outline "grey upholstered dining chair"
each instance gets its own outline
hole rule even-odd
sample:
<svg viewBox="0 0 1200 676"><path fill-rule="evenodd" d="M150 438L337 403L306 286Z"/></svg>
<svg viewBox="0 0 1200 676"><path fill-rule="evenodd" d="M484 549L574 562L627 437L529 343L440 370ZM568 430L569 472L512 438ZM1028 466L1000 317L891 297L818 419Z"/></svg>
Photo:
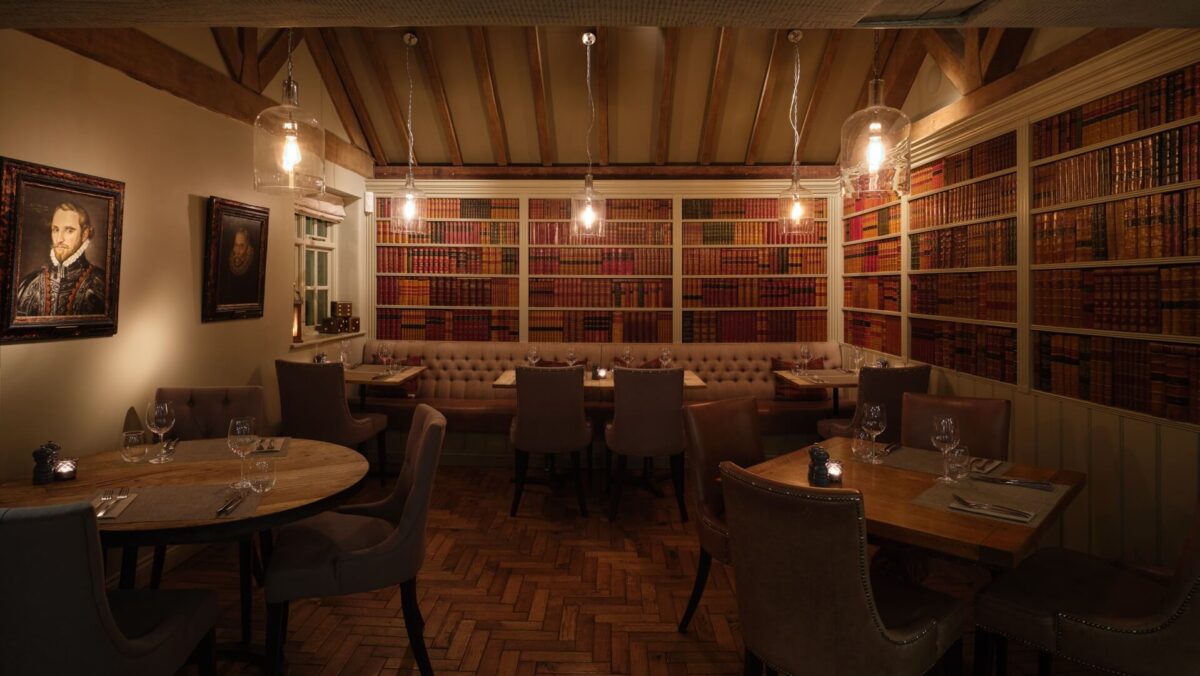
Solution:
<svg viewBox="0 0 1200 676"><path fill-rule="evenodd" d="M797 674L924 674L942 660L951 673L961 672L961 635L965 612L962 601L908 583L886 579L873 580L869 574L863 496L858 490L801 486L765 479L726 461L720 466L737 590L737 603L746 651L746 674L760 674L764 665L776 671Z"/></svg>
<svg viewBox="0 0 1200 676"><path fill-rule="evenodd" d="M686 632L703 594L712 560L728 565L732 564L724 503L718 469L720 462L730 461L742 466L758 464L765 459L760 429L756 398L745 397L692 404L684 408L684 418L688 441L686 453L688 470L693 486L694 511L698 515L696 528L700 542L700 552L693 589L687 606L677 628L680 633Z"/></svg>
<svg viewBox="0 0 1200 676"><path fill-rule="evenodd" d="M610 452L616 455L616 475L612 482L609 520L615 520L623 487L626 482L627 462L629 457L642 458L644 467L650 473L655 458L668 456L678 505L683 523L688 520L684 491L683 465L685 448L687 444L683 422L683 370L679 368L663 369L644 369L618 368L613 371L614 385L614 418L605 428L606 444ZM647 473L647 482L652 479Z"/></svg>
<svg viewBox="0 0 1200 676"><path fill-rule="evenodd" d="M215 674L214 629L218 611L216 593L204 590L119 590L106 593L99 536L93 509L87 502L48 507L0 509L0 599L4 600L0 618L0 672L25 676L71 674L161 675L174 673L192 657L199 662L201 674Z"/></svg>
<svg viewBox="0 0 1200 676"><path fill-rule="evenodd" d="M1011 401L1003 399L942 396L907 392L903 396L901 423L901 441L904 446L934 450L931 440L934 414L953 416L957 422L960 435L960 443L967 448L971 456L1003 460L1008 460L1011 410Z"/></svg>
<svg viewBox="0 0 1200 676"><path fill-rule="evenodd" d="M510 515L516 517L526 481L531 453L548 454L570 453L572 462L579 508L582 516L588 516L581 469L581 453L590 447L592 436L592 429L584 414L583 366L571 367L516 367L517 412L510 427L510 444L514 447L515 465L515 486Z"/></svg>
<svg viewBox="0 0 1200 676"><path fill-rule="evenodd" d="M423 635L424 623L417 600L416 577L424 560L426 526L434 481L446 428L446 417L428 405L420 404L415 410L407 442L404 463L391 494L379 502L349 505L279 528L266 574L265 594L268 607L267 649L268 673L276 673L283 653L289 602L296 599L345 595L399 585L404 619L413 654L422 675L433 674Z"/></svg>
<svg viewBox="0 0 1200 676"><path fill-rule="evenodd" d="M880 403L885 406L887 418L886 428L875 440L882 443L899 442L901 435L902 396L907 392L927 393L929 386L931 368L928 364L919 366L880 368L861 368L855 413L851 419L826 419L818 422L817 431L822 438L841 437L850 437L853 429L859 425L864 403Z"/></svg>
<svg viewBox="0 0 1200 676"><path fill-rule="evenodd" d="M366 442L375 437L377 450L377 464L381 485L385 484L387 472L386 431L388 421L386 415L375 413L361 413L362 417L356 417L351 414L345 394L345 383L342 363L313 363L276 360L276 369L280 394L283 431L286 435L334 443L357 449L366 456Z"/></svg>

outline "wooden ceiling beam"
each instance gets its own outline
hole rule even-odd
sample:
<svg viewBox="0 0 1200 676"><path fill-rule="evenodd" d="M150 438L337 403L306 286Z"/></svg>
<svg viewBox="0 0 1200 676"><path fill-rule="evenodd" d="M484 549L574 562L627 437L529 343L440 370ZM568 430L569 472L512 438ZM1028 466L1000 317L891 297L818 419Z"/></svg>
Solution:
<svg viewBox="0 0 1200 676"><path fill-rule="evenodd" d="M775 30L770 54L764 74L758 104L750 132L744 163L748 166L753 166L757 161L762 140L765 135L766 117L772 105L776 88L777 73L781 67L779 63L789 44L786 36L787 30Z"/></svg>
<svg viewBox="0 0 1200 676"><path fill-rule="evenodd" d="M883 70L884 86L883 96L885 105L900 109L906 101L927 54L926 49L916 31L905 31L897 37L891 57Z"/></svg>
<svg viewBox="0 0 1200 676"><path fill-rule="evenodd" d="M972 91L972 79L968 73L964 58L964 42L962 37L958 32L948 29L921 29L920 33L927 53L932 57L944 74L961 94L966 94Z"/></svg>
<svg viewBox="0 0 1200 676"><path fill-rule="evenodd" d="M732 60L732 50L733 32L731 28L725 27L720 29L710 82L710 91L703 121L698 159L699 164L704 165L710 164L716 147L719 121L728 87L728 78Z"/></svg>
<svg viewBox="0 0 1200 676"><path fill-rule="evenodd" d="M596 80L597 132L597 137L599 164L603 166L609 164L610 158L609 125L609 71L608 66L610 50L608 42L610 38L610 34L607 28L599 26L596 30L596 62L595 66Z"/></svg>
<svg viewBox="0 0 1200 676"><path fill-rule="evenodd" d="M350 103L352 112L358 120L367 141L367 148L380 164L387 164L387 159L353 72L342 48L336 30L332 28L321 28L320 32L325 41L326 47L338 77L344 87Z"/></svg>
<svg viewBox="0 0 1200 676"><path fill-rule="evenodd" d="M263 92L287 61L288 55L288 41L287 37L288 29L284 28L276 32L261 51L259 55L259 93ZM297 48L304 37L304 31L295 31L293 35L293 50Z"/></svg>
<svg viewBox="0 0 1200 676"><path fill-rule="evenodd" d="M980 28L968 27L963 30L963 65L970 90L974 90L982 85L982 72L980 54L982 37Z"/></svg>
<svg viewBox="0 0 1200 676"><path fill-rule="evenodd" d="M241 58L238 81L245 86L257 92L261 92L259 67L258 32L256 28L238 28Z"/></svg>
<svg viewBox="0 0 1200 676"><path fill-rule="evenodd" d="M323 83L351 143L362 149L367 149L368 145L366 137L353 110L350 100L328 50L320 29L309 28L304 30L306 44L321 77Z"/></svg>
<svg viewBox="0 0 1200 676"><path fill-rule="evenodd" d="M404 115L387 62L377 40L377 36L381 36L379 29L369 28L358 28L359 36L365 46L375 79L383 95L385 104L401 143L401 150L406 161L409 155L409 146L408 129ZM414 163L416 162L414 151Z"/></svg>
<svg viewBox="0 0 1200 676"><path fill-rule="evenodd" d="M706 165L611 165L593 167L592 173L598 179L788 179L792 176L791 166ZM577 179L587 170L585 165L557 165L549 167L539 165L479 166L424 165L415 169L414 176L419 179L476 179L485 180L508 179ZM806 179L830 179L839 177L836 165L803 165L798 168L800 177ZM379 179L404 178L408 167L397 165L375 167L375 177Z"/></svg>
<svg viewBox="0 0 1200 676"><path fill-rule="evenodd" d="M538 138L540 160L545 167L553 164L554 151L549 128L549 118L546 95L543 47L539 29L535 27L526 27L525 31L527 50L527 57L530 71L536 123Z"/></svg>
<svg viewBox="0 0 1200 676"><path fill-rule="evenodd" d="M429 81L432 95L437 109L444 141L453 164L458 166L463 164L461 152L443 81L432 46L429 31L423 28L415 28L414 32L418 38L417 50Z"/></svg>
<svg viewBox="0 0 1200 676"><path fill-rule="evenodd" d="M813 89L804 112L799 129L798 158L802 161L807 143L812 131L817 108L823 100L839 47L844 35L843 31L831 30L824 48L821 61L814 78Z"/></svg>
<svg viewBox="0 0 1200 676"><path fill-rule="evenodd" d="M664 51L662 76L658 110L658 116L655 134L656 149L655 154L655 164L660 165L665 164L669 156L670 132L673 102L674 85L677 61L679 37L679 27L667 27L662 29Z"/></svg>
<svg viewBox="0 0 1200 676"><path fill-rule="evenodd" d="M230 27L211 27L211 31L219 51L226 66L229 76L236 81L240 74L242 60L240 43L238 37L237 29Z"/></svg>
<svg viewBox="0 0 1200 676"><path fill-rule="evenodd" d="M479 26L467 27L470 37L471 51L487 115L489 136L495 161L498 166L505 166L510 163L506 134L501 107L496 88L494 69L491 61L486 28Z"/></svg>
<svg viewBox="0 0 1200 676"><path fill-rule="evenodd" d="M983 85L992 82L1014 71L1018 66L1034 30L1027 28L991 28L985 38L981 47L980 63Z"/></svg>

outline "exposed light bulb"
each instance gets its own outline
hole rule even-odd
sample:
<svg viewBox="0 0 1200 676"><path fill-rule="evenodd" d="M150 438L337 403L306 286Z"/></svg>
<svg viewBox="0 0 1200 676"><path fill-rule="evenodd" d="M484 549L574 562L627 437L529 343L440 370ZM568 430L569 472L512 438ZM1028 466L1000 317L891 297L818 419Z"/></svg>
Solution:
<svg viewBox="0 0 1200 676"><path fill-rule="evenodd" d="M790 210L790 219L797 224L804 216L803 204L798 197L793 196L793 199Z"/></svg>
<svg viewBox="0 0 1200 676"><path fill-rule="evenodd" d="M284 123L284 143L282 152L281 163L283 170L287 173L292 173L296 166L300 164L302 158L298 138L298 125L294 122L289 121Z"/></svg>
<svg viewBox="0 0 1200 676"><path fill-rule="evenodd" d="M406 198L402 208L403 216L405 220L413 220L417 215L417 202L414 194L410 192L406 194Z"/></svg>
<svg viewBox="0 0 1200 676"><path fill-rule="evenodd" d="M868 171L873 174L878 172L884 161L885 152L882 140L882 125L878 122L872 122L869 127L868 143L866 149L868 167Z"/></svg>
<svg viewBox="0 0 1200 676"><path fill-rule="evenodd" d="M586 228L591 229L594 225L597 219L597 215L592 203L589 200L585 205L580 215L580 219Z"/></svg>

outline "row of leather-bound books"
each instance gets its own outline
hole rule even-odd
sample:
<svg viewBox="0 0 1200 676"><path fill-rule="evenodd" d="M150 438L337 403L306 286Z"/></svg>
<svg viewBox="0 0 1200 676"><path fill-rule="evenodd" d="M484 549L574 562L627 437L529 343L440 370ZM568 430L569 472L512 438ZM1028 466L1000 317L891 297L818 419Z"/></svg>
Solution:
<svg viewBox="0 0 1200 676"><path fill-rule="evenodd" d="M827 305L827 281L823 278L684 278L682 299L684 308L717 307L817 307Z"/></svg>
<svg viewBox="0 0 1200 676"><path fill-rule="evenodd" d="M487 244L515 246L519 244L519 223L515 221L510 222L498 221L427 221L425 233L415 234L393 231L392 222L385 219L376 219L376 244Z"/></svg>
<svg viewBox="0 0 1200 676"><path fill-rule="evenodd" d="M567 249L531 247L529 251L529 274L602 275L671 275L672 253L669 249L637 248L573 248Z"/></svg>
<svg viewBox="0 0 1200 676"><path fill-rule="evenodd" d="M809 232L793 232L777 221L708 221L704 222L684 222L683 227L683 245L709 245L798 244L822 244L826 242L826 228L824 223L818 223Z"/></svg>
<svg viewBox="0 0 1200 676"><path fill-rule="evenodd" d="M977 144L915 168L912 173L911 182L911 194L916 195L1014 167L1016 163L1016 131Z"/></svg>
<svg viewBox="0 0 1200 676"><path fill-rule="evenodd" d="M899 233L901 226L901 206L897 204L887 208L869 212L845 219L843 223L844 241L851 241Z"/></svg>
<svg viewBox="0 0 1200 676"><path fill-rule="evenodd" d="M672 304L672 282L668 279L634 279L552 278L530 278L529 283L529 307L611 307L634 308L669 308Z"/></svg>
<svg viewBox="0 0 1200 676"><path fill-rule="evenodd" d="M826 250L819 248L686 248L683 252L683 275L697 275L824 274L826 270Z"/></svg>
<svg viewBox="0 0 1200 676"><path fill-rule="evenodd" d="M1014 212L1016 207L1016 174L1008 174L954 188L924 197L914 198L909 201L909 229L916 230L985 217L1002 215Z"/></svg>
<svg viewBox="0 0 1200 676"><path fill-rule="evenodd" d="M600 342L633 343L672 342L672 313L668 311L627 311L529 310L529 340L537 342Z"/></svg>
<svg viewBox="0 0 1200 676"><path fill-rule="evenodd" d="M380 273L474 274L519 274L519 248L481 247L461 248L443 247L376 247L376 270Z"/></svg>
<svg viewBox="0 0 1200 676"><path fill-rule="evenodd" d="M843 303L846 307L892 311L901 311L901 281L899 276L885 276L883 277L857 277L844 279Z"/></svg>
<svg viewBox="0 0 1200 676"><path fill-rule="evenodd" d="M1197 318L1200 313L1200 265L1159 266L1048 270L1033 271L1034 324L1043 325L1147 333L1195 336L1200 334Z"/></svg>
<svg viewBox="0 0 1200 676"><path fill-rule="evenodd" d="M900 316L875 314L846 310L843 315L845 341L850 344L869 349L896 355L901 353L901 320Z"/></svg>
<svg viewBox="0 0 1200 676"><path fill-rule="evenodd" d="M1200 255L1200 188L1142 196L1033 215L1034 263L1055 263L1138 259Z"/></svg>
<svg viewBox="0 0 1200 676"><path fill-rule="evenodd" d="M378 308L376 312L376 335L378 339L394 340L519 341L519 310L476 309L464 310Z"/></svg>
<svg viewBox="0 0 1200 676"><path fill-rule="evenodd" d="M910 355L914 360L965 373L1008 383L1017 383L1017 336L1014 328L972 325L946 321L911 319Z"/></svg>
<svg viewBox="0 0 1200 676"><path fill-rule="evenodd" d="M826 340L827 330L826 312L822 310L737 310L730 311L685 310L682 319L683 341L689 343L742 342L805 342Z"/></svg>
<svg viewBox="0 0 1200 676"><path fill-rule="evenodd" d="M483 306L515 307L519 305L519 279L513 278L404 277L379 276L376 280L376 304L383 305Z"/></svg>
<svg viewBox="0 0 1200 676"><path fill-rule="evenodd" d="M584 234L572 234L570 221L558 222L547 221L529 223L529 241L531 245L601 246L624 245L649 245L672 246L672 223L652 221L646 222L616 222L606 223L602 235Z"/></svg>
<svg viewBox="0 0 1200 676"><path fill-rule="evenodd" d="M993 321L1015 322L1017 309L1017 277L1015 271L998 271L994 272L981 272L916 275L910 277L910 313L934 315Z"/></svg>
<svg viewBox="0 0 1200 676"><path fill-rule="evenodd" d="M910 234L910 270L977 267L1008 266L1016 264L1017 234L1016 219L1006 219L925 232Z"/></svg>
<svg viewBox="0 0 1200 676"><path fill-rule="evenodd" d="M779 200L775 198L707 198L693 199L689 198L682 201L682 218L686 220L693 219L775 219L779 217ZM826 199L816 199L813 205L813 218L823 219L827 217Z"/></svg>
<svg viewBox="0 0 1200 676"><path fill-rule="evenodd" d="M888 240L881 240L846 246L843 251L843 269L844 273L892 272L900 270L900 261L901 243L898 238Z"/></svg>

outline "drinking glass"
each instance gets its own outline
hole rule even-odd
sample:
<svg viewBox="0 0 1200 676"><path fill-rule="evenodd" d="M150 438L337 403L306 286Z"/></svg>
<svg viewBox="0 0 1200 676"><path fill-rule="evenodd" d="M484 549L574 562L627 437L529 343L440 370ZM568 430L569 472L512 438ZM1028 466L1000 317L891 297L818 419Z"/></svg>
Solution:
<svg viewBox="0 0 1200 676"><path fill-rule="evenodd" d="M801 344L799 351L799 355L803 365L802 368L801 375L806 376L811 358L811 352L809 344Z"/></svg>
<svg viewBox="0 0 1200 676"><path fill-rule="evenodd" d="M956 480L951 476L949 463L950 461L949 452L958 446L960 441L959 429L953 417L945 415L934 415L933 420L933 425L930 439L932 443L943 455L943 475L937 478L937 482L952 483Z"/></svg>
<svg viewBox="0 0 1200 676"><path fill-rule="evenodd" d="M246 476L245 458L253 449L259 440L256 428L256 419L252 417L237 417L230 420L227 437L227 443L230 450L240 457L240 479L231 485L235 488L240 489L251 488Z"/></svg>
<svg viewBox="0 0 1200 676"><path fill-rule="evenodd" d="M257 494L262 494L270 491L276 483L276 473L275 460L267 458L258 458L250 462L248 470L246 474L249 488Z"/></svg>
<svg viewBox="0 0 1200 676"><path fill-rule="evenodd" d="M577 355L573 347L568 348L565 354L565 359L568 365L572 367L577 363L578 359Z"/></svg>
<svg viewBox="0 0 1200 676"><path fill-rule="evenodd" d="M175 423L175 413L173 405L169 400L160 402L151 402L147 405L146 414L146 425L153 432L158 435L159 447L158 455L148 461L154 464L162 464L172 461L173 457L167 452L164 435L172 429Z"/></svg>
<svg viewBox="0 0 1200 676"><path fill-rule="evenodd" d="M868 402L863 405L863 414L860 424L863 430L870 434L873 445L877 436L883 432L887 426L886 410L884 405L881 403ZM880 457L873 455L870 461L873 464L878 464L883 461Z"/></svg>
<svg viewBox="0 0 1200 676"><path fill-rule="evenodd" d="M860 427L854 427L851 445L852 457L863 462L871 463L875 454L875 446L872 440L870 433Z"/></svg>
<svg viewBox="0 0 1200 676"><path fill-rule="evenodd" d="M526 359L531 367L536 365L540 360L540 356L538 351L536 347L531 346L528 350L526 354Z"/></svg>
<svg viewBox="0 0 1200 676"><path fill-rule="evenodd" d="M862 349L860 347L856 346L853 351L853 355L852 360L855 374L860 373L865 360L865 356Z"/></svg>
<svg viewBox="0 0 1200 676"><path fill-rule="evenodd" d="M964 445L960 444L945 453L944 457L946 461L947 470L947 474L956 482L966 478L969 476L970 457L968 448Z"/></svg>
<svg viewBox="0 0 1200 676"><path fill-rule="evenodd" d="M122 439L121 456L127 462L139 462L144 460L149 451L145 431L141 430L127 431L122 433Z"/></svg>
<svg viewBox="0 0 1200 676"><path fill-rule="evenodd" d="M348 339L344 339L339 342L339 360L345 368L349 366L350 341Z"/></svg>
<svg viewBox="0 0 1200 676"><path fill-rule="evenodd" d="M384 364L386 373L391 375L392 371L391 363L392 363L392 347L386 343L381 343L377 350L377 356L380 362Z"/></svg>
<svg viewBox="0 0 1200 676"><path fill-rule="evenodd" d="M621 354L620 359L622 363L626 368L630 367L633 361L633 357L632 353L631 348L625 347Z"/></svg>
<svg viewBox="0 0 1200 676"><path fill-rule="evenodd" d="M659 360L662 368L667 368L673 361L673 354L670 348L663 348L660 353Z"/></svg>

